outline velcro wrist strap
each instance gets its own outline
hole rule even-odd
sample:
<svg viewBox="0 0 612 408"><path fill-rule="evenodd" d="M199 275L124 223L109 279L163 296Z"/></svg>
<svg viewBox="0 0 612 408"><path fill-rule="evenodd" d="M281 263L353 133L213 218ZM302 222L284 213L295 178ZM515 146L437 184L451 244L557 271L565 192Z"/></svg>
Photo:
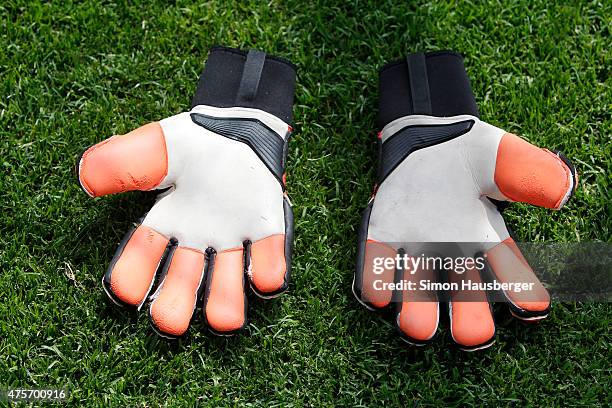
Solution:
<svg viewBox="0 0 612 408"><path fill-rule="evenodd" d="M268 55L261 51L254 50L246 51L218 46L211 49L203 72L200 77L192 103L192 108L198 105L205 105L219 107L242 107L259 109L274 115L287 123L291 123L296 74L295 66L287 60Z"/></svg>
<svg viewBox="0 0 612 408"><path fill-rule="evenodd" d="M410 97L414 114L425 115L432 115L431 97L427 69L425 54L419 53L408 55L406 59L410 90Z"/></svg>
<svg viewBox="0 0 612 408"><path fill-rule="evenodd" d="M468 114L478 117L479 114L461 54L450 51L411 54L405 59L387 64L380 71L379 89L380 93L379 100L378 126L381 129L393 120L409 115L426 115L444 117Z"/></svg>

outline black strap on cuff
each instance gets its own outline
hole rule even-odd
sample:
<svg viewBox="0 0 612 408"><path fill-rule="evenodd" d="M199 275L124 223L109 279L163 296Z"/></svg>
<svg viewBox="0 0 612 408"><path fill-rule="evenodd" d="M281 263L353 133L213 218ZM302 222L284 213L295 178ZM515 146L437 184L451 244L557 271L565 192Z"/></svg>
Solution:
<svg viewBox="0 0 612 408"><path fill-rule="evenodd" d="M453 116L466 114L478 117L479 115L472 89L460 54L450 51L440 51L442 52L409 54L405 59L387 64L380 70L378 127L381 129L392 121L404 116L418 114L423 114L441 117Z"/></svg>
<svg viewBox="0 0 612 408"><path fill-rule="evenodd" d="M428 77L426 64L425 55L421 53L407 55L406 59L409 79L413 113L415 114L432 115L431 98L430 94Z"/></svg>
<svg viewBox="0 0 612 408"><path fill-rule="evenodd" d="M240 84L236 98L236 105L239 106L242 104L251 102L255 99L260 81L266 57L264 52L256 50L249 50L244 65Z"/></svg>
<svg viewBox="0 0 612 408"><path fill-rule="evenodd" d="M275 115L288 124L292 122L292 114L296 75L295 66L287 60L269 55L261 51L253 50L248 51L216 46L211 49L203 72L200 77L192 103L192 108L198 105L205 105L219 107L243 107L259 109Z"/></svg>

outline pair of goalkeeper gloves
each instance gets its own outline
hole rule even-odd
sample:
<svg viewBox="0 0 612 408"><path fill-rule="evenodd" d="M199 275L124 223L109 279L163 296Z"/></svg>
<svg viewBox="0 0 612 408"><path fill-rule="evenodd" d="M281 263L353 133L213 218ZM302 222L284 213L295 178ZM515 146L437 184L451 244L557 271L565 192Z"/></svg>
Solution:
<svg viewBox="0 0 612 408"><path fill-rule="evenodd" d="M114 136L85 150L77 164L79 185L92 197L135 190L160 190L154 206L125 236L101 281L112 302L139 311L146 303L151 324L157 334L171 339L185 335L193 318L202 316L207 327L215 334L230 335L247 327L248 290L262 298L273 298L288 289L293 241L293 214L285 186L285 169L291 128L296 69L289 61L257 51L214 47L210 52L189 111L141 127L126 134ZM377 186L364 214L359 236L358 257L353 289L360 302L372 309L391 311L400 334L415 345L431 342L436 335L441 314L448 313L453 340L467 351L485 347L494 342L495 328L489 300L485 295L468 300L435 296L422 300L388 289L379 290L380 283L395 283L404 272L392 267L376 272L373 260L378 254L391 257L406 251L397 242L475 242L487 257L489 270L500 282L532 281L536 298L525 299L506 292L506 300L514 316L525 321L538 321L549 313L550 299L512 240L498 209L500 201L519 201L555 209L561 208L573 192L577 179L573 166L562 155L535 147L518 137L481 121L460 54L449 52L409 55L406 59L385 66L380 73L379 137L380 153ZM437 272L423 269L417 275L439 279ZM478 282L481 271L469 270L468 275Z"/></svg>

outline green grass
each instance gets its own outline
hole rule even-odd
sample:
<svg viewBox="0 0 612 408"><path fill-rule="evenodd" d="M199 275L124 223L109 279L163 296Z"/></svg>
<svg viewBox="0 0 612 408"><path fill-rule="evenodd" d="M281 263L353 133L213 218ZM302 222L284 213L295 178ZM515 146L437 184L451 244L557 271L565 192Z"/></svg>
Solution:
<svg viewBox="0 0 612 408"><path fill-rule="evenodd" d="M350 292L358 223L374 182L377 91L377 70L383 63L417 50L454 49L466 54L466 64L483 119L549 148L562 150L576 163L582 182L572 202L559 213L513 204L506 217L523 241L610 241L612 228L610 182L612 86L609 27L612 19L611 2L492 1L478 2L289 1L264 3L227 1L126 4L94 1L41 3L8 0L0 4L0 192L0 386L69 388L71 405L155 406L230 405L314 406L451 405L610 405L611 306L604 304L555 304L549 319L537 328L511 323L498 330L497 345L485 352L468 354L453 350L447 337L428 348L415 350L397 339L389 322L360 308ZM291 143L287 185L295 207L296 236L292 290L277 300L252 304L250 333L229 339L210 336L198 322L179 343L168 343L153 335L144 313L137 316L113 308L101 288L100 278L124 232L152 203L151 195L134 193L92 200L80 191L73 173L74 161L83 147L187 108L209 47L215 44L258 49L287 57L300 66L294 119L297 131Z"/></svg>

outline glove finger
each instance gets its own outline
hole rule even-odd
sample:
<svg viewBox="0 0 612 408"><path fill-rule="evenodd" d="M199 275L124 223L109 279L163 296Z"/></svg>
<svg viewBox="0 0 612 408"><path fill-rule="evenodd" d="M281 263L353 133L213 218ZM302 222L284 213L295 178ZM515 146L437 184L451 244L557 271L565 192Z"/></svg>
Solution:
<svg viewBox="0 0 612 408"><path fill-rule="evenodd" d="M286 246L286 241L285 234L278 234L262 239L251 244L247 247L249 263L247 269L251 284L251 288L256 295L265 298L270 298L278 295L287 289L288 285L288 273L289 269L285 258Z"/></svg>
<svg viewBox="0 0 612 408"><path fill-rule="evenodd" d="M398 305L398 312L396 316L396 326L404 340L415 345L424 345L433 341L437 333L440 314L439 302L435 291L415 290L402 289L398 297L396 289L396 299L399 300ZM432 282L437 281L435 271L422 268L418 268L413 274L406 270L403 272L403 282L414 282L414 287L418 288L419 282L429 281Z"/></svg>
<svg viewBox="0 0 612 408"><path fill-rule="evenodd" d="M166 145L162 129L159 123L155 122L143 126L125 135L114 136L87 149L82 155L78 163L78 176L81 187L92 197L134 190L150 190L158 186L166 176L168 171L168 165Z"/></svg>
<svg viewBox="0 0 612 408"><path fill-rule="evenodd" d="M449 307L450 329L453 341L459 345L462 350L469 351L473 351L486 348L492 345L495 340L495 325L490 304L484 291L471 291L469 295L455 291L450 291L450 298ZM461 275L455 272L449 274L449 282L455 282L461 289L461 281L470 281L474 283L482 283L479 271L476 268L467 269ZM469 300L465 299L469 296Z"/></svg>
<svg viewBox="0 0 612 408"><path fill-rule="evenodd" d="M246 315L247 301L245 293L244 254L243 248L235 248L218 253L214 257L214 262L209 266L203 308L205 321L214 334L229 335L246 327L247 322Z"/></svg>
<svg viewBox="0 0 612 408"><path fill-rule="evenodd" d="M179 246L173 251L165 265L162 273L161 282L155 294L149 308L149 317L154 329L163 337L175 338L184 334L187 330L194 312L199 289L203 280L205 261L205 254L197 250Z"/></svg>
<svg viewBox="0 0 612 408"><path fill-rule="evenodd" d="M393 290L387 286L394 282L395 270L395 264L391 262L387 265L382 264L383 261L389 259L394 260L397 252L393 247L374 240L368 239L366 242L360 243L361 247L359 250L358 260L353 283L353 291L357 299L364 305L370 309L380 309L389 306L392 300Z"/></svg>
<svg viewBox="0 0 612 408"><path fill-rule="evenodd" d="M513 134L507 133L502 137L498 147L495 167L494 180L497 187L503 196L512 201L523 202L547 208L558 209L564 205L572 194L577 184L577 176L574 167L569 160L561 154L556 154L546 149L539 148Z"/></svg>
<svg viewBox="0 0 612 408"><path fill-rule="evenodd" d="M169 250L170 240L155 230L144 225L140 225L129 231L123 239L112 260L103 279L103 286L106 292L115 303L125 306L140 307L151 289L156 272L163 261Z"/></svg>
<svg viewBox="0 0 612 408"><path fill-rule="evenodd" d="M376 290L375 285L378 283L388 284L394 282L395 270L395 265L388 266L382 265L382 271L379 265L374 264L376 258L394 257L397 253L396 249L368 237L369 224L374 202L372 198L363 212L358 235L357 259L352 287L354 295L359 302L367 308L371 310L386 308L392 302L393 291L389 290Z"/></svg>
<svg viewBox="0 0 612 408"><path fill-rule="evenodd" d="M508 238L486 252L488 266L489 265L496 280L501 283L517 283L522 285L526 285L531 289L518 291L503 291L502 293L509 305L512 314L519 319L527 321L536 321L545 318L548 314L550 310L550 297L548 292L536 276L512 238Z"/></svg>

